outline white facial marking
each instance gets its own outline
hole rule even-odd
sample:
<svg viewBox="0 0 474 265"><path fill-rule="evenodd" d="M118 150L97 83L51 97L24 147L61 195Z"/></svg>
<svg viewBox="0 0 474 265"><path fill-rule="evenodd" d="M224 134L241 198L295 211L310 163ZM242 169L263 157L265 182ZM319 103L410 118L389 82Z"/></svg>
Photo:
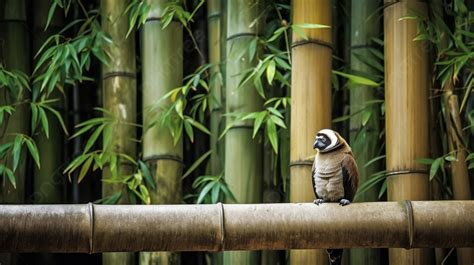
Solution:
<svg viewBox="0 0 474 265"><path fill-rule="evenodd" d="M318 133L323 134L328 136L331 142L330 145L324 150L328 150L334 147L337 143L338 142L337 137L334 131L329 129L323 129L318 132Z"/></svg>

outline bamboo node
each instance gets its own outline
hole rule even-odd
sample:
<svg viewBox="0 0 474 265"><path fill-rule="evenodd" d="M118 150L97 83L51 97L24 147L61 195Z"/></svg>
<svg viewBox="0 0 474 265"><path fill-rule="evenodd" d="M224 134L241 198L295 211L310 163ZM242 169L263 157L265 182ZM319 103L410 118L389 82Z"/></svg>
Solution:
<svg viewBox="0 0 474 265"><path fill-rule="evenodd" d="M224 250L225 236L224 217L224 205L220 202L217 203L219 214L220 232L220 236L219 243L217 251L221 251Z"/></svg>
<svg viewBox="0 0 474 265"><path fill-rule="evenodd" d="M94 226L94 214L93 203L89 202L88 204L88 208L90 227L89 245L89 254L92 254L93 252L93 244Z"/></svg>
<svg viewBox="0 0 474 265"><path fill-rule="evenodd" d="M387 171L386 176L387 177L399 175L412 174L428 174L428 171L426 170L418 170L412 169L414 170L409 169L407 170L403 170L391 171Z"/></svg>
<svg viewBox="0 0 474 265"><path fill-rule="evenodd" d="M412 204L410 200L404 200L405 210L406 208L407 213L408 221L407 219L408 225L408 236L409 244L407 248L405 249L410 249L413 247L414 235L415 224L414 223L413 209Z"/></svg>
<svg viewBox="0 0 474 265"><path fill-rule="evenodd" d="M144 157L143 160L145 162L155 162L159 160L170 160L175 161L184 165L184 162L182 158L178 156L172 155L151 155L153 156Z"/></svg>
<svg viewBox="0 0 474 265"><path fill-rule="evenodd" d="M256 33L248 32L244 32L242 33L238 33L227 37L226 39L227 41L241 37L259 37L260 35Z"/></svg>
<svg viewBox="0 0 474 265"><path fill-rule="evenodd" d="M316 39L307 39L309 40L305 40L297 41L292 43L291 46L292 49L296 47L305 45L310 44L318 45L329 49L334 50L334 48L331 43L322 40Z"/></svg>
<svg viewBox="0 0 474 265"><path fill-rule="evenodd" d="M311 160L297 160L295 161L291 161L289 165L289 167L298 166L311 166L313 165L313 161Z"/></svg>
<svg viewBox="0 0 474 265"><path fill-rule="evenodd" d="M125 77L129 78L136 79L136 73L132 72L120 71L111 71L113 72L104 73L102 80L105 80L109 78L116 77Z"/></svg>

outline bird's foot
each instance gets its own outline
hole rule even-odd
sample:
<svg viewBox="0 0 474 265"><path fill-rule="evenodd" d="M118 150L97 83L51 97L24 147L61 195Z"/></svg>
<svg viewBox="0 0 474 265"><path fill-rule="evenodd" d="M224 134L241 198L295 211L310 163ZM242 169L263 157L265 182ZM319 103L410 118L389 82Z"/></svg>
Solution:
<svg viewBox="0 0 474 265"><path fill-rule="evenodd" d="M314 204L319 205L325 202L323 199L317 199L313 201Z"/></svg>
<svg viewBox="0 0 474 265"><path fill-rule="evenodd" d="M346 199L341 199L339 203L339 205L343 206L347 206L346 205L350 204L350 201Z"/></svg>

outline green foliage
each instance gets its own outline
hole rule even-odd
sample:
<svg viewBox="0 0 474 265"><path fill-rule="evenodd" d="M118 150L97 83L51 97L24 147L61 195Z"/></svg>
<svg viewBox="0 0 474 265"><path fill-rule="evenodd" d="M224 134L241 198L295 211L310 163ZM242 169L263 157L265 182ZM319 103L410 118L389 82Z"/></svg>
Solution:
<svg viewBox="0 0 474 265"><path fill-rule="evenodd" d="M116 151L112 143L114 126L130 126L134 127L139 125L125 122L117 118L107 110L100 108L95 109L102 113L102 117L93 118L76 125L77 131L70 138L74 138L82 135L89 134L82 154L78 156L64 169L64 173L68 175L71 182L71 174L79 170L78 181L80 183L89 171L103 170L106 165L111 173L111 179L103 179L103 183L120 184L125 186L143 202L149 204L151 200L149 195L148 188L156 189L156 185L153 180L147 166L143 161L137 160L124 153ZM124 193L116 194L99 201L103 203L110 203L117 202ZM122 164L132 165L134 169L132 174L125 174L119 169ZM93 149L97 144L98 139L103 139L102 145L102 149Z"/></svg>
<svg viewBox="0 0 474 265"><path fill-rule="evenodd" d="M184 78L185 83L183 86L173 89L152 105L147 114L151 116L150 122L145 129L149 129L155 126L160 126L164 128L168 128L176 144L182 136L183 128L186 134L193 143L194 137L193 127L207 134L211 134L209 130L203 123L205 118L210 112L210 103L212 99L206 79L208 75L208 70L211 66L209 63L198 68L196 72ZM172 103L168 105L166 101Z"/></svg>
<svg viewBox="0 0 474 265"><path fill-rule="evenodd" d="M29 153L33 159L37 167L40 168L40 162L39 153L36 144L32 138L27 135L23 134L14 134L10 136L14 136L12 141L4 143L0 146L0 160L5 161L11 159L12 163L12 168L8 167L6 162L0 165L0 171L3 177L8 179L12 185L12 186L16 188L16 178L14 174L18 168L21 159L22 151L25 145Z"/></svg>
<svg viewBox="0 0 474 265"><path fill-rule="evenodd" d="M198 191L198 194L190 196L196 198L196 203L199 204L203 203L207 204L211 203L214 204L220 201L223 196L237 203L236 199L230 190L228 186L223 177L223 174L216 176L201 176L197 178L193 183L192 187Z"/></svg>
<svg viewBox="0 0 474 265"><path fill-rule="evenodd" d="M86 19L78 19L72 22L68 25L59 33L49 37L39 50L35 57L38 58L33 74L35 77L32 84L39 86L40 93L45 90L48 96L55 88L63 91L65 85L85 81L90 79L84 75L84 70L88 70L90 66L92 54L103 63L106 64L109 56L103 48L105 44L113 43L109 36L102 31L98 19L98 14L96 9L88 12ZM67 30L78 24L82 24L79 31L72 39L62 35Z"/></svg>

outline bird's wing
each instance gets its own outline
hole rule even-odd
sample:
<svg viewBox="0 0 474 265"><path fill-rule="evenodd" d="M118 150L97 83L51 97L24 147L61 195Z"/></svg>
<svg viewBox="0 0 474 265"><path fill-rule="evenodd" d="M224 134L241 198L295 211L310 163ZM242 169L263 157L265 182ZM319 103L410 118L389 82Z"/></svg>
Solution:
<svg viewBox="0 0 474 265"><path fill-rule="evenodd" d="M315 159L312 166L312 172L311 176L312 184L312 188L314 192L315 196L317 199L320 198L317 193L316 191L315 182L316 166L316 159Z"/></svg>
<svg viewBox="0 0 474 265"><path fill-rule="evenodd" d="M344 197L349 200L352 201L354 197L358 187L359 178L359 174L358 170L357 165L353 157L351 152L347 152L349 153L346 153L342 162L343 185L344 187Z"/></svg>

